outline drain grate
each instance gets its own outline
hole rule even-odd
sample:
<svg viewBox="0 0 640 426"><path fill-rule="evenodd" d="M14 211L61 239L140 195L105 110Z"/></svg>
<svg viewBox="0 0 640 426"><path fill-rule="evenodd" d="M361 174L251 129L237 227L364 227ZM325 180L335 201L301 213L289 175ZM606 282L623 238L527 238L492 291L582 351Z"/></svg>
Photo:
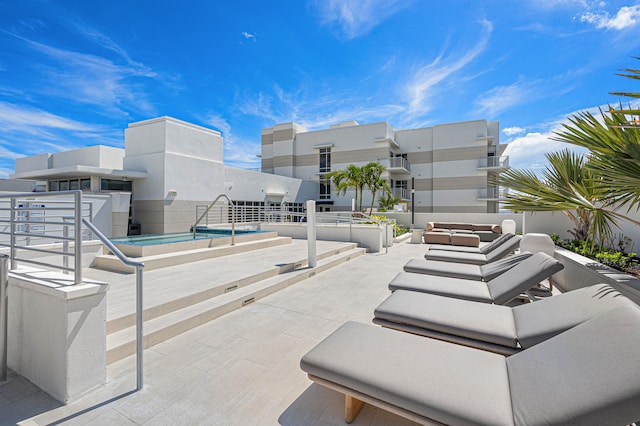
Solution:
<svg viewBox="0 0 640 426"><path fill-rule="evenodd" d="M225 288L225 293L235 290L239 289L238 288L238 285L235 285Z"/></svg>
<svg viewBox="0 0 640 426"><path fill-rule="evenodd" d="M242 302L242 306L244 306L251 303L255 301L255 297L251 297L251 298L246 299Z"/></svg>

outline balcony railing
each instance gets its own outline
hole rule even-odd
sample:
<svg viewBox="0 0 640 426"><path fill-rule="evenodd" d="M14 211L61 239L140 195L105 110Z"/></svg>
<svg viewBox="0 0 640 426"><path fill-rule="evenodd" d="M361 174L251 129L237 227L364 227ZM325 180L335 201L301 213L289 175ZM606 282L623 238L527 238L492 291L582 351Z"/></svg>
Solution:
<svg viewBox="0 0 640 426"><path fill-rule="evenodd" d="M491 187L493 188L482 189L478 191L478 200L504 200L509 193L508 188Z"/></svg>
<svg viewBox="0 0 640 426"><path fill-rule="evenodd" d="M392 188L392 194L403 199L410 199L410 190L406 188Z"/></svg>
<svg viewBox="0 0 640 426"><path fill-rule="evenodd" d="M392 171L399 169L403 169L403 171L410 172L410 162L406 158L400 157L394 157L390 158L386 158L378 159L377 162L383 165L387 169Z"/></svg>
<svg viewBox="0 0 640 426"><path fill-rule="evenodd" d="M498 157L494 156L485 158L479 160L479 168L483 169L488 168L509 168L509 156L502 156Z"/></svg>

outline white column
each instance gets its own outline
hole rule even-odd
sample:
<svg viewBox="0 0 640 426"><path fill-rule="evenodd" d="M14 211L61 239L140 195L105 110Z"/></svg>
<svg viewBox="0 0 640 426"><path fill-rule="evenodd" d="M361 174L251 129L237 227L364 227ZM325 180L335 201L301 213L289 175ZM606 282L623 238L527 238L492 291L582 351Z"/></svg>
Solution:
<svg viewBox="0 0 640 426"><path fill-rule="evenodd" d="M306 202L307 216L307 229L308 251L308 266L312 268L317 266L316 251L316 217L315 200L309 200Z"/></svg>

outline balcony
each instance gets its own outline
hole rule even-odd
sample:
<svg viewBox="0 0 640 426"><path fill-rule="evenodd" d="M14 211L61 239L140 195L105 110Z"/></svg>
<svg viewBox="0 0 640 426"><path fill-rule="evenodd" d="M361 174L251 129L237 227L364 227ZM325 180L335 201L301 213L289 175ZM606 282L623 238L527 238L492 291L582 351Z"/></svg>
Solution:
<svg viewBox="0 0 640 426"><path fill-rule="evenodd" d="M383 165L388 172L394 174L410 174L410 164L408 160L402 157L393 157L391 158L386 158L378 159L377 162Z"/></svg>
<svg viewBox="0 0 640 426"><path fill-rule="evenodd" d="M391 191L393 195L399 197L404 200L409 200L410 198L410 190L406 188L392 188Z"/></svg>
<svg viewBox="0 0 640 426"><path fill-rule="evenodd" d="M493 157L489 157L481 159L479 161L478 169L489 170L504 171L509 168L509 156L502 156L498 157L494 156Z"/></svg>
<svg viewBox="0 0 640 426"><path fill-rule="evenodd" d="M506 200L506 196L509 194L508 188L490 187L491 188L482 189L478 191L477 201L502 201Z"/></svg>

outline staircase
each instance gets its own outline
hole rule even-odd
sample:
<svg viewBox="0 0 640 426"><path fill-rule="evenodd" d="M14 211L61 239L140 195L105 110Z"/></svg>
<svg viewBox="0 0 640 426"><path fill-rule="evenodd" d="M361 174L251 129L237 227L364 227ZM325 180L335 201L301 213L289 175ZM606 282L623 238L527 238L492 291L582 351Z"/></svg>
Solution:
<svg viewBox="0 0 640 426"><path fill-rule="evenodd" d="M356 243L341 243L319 242L317 249L317 266L310 269L307 264L305 241L296 240L291 248L281 244L264 247L246 246L251 251L243 251L223 256L208 256L207 260L171 268L171 273L179 277L184 276L184 280L167 278L163 280L160 274L156 280L152 274L163 273L164 269L145 274L144 347L148 348L251 303L335 266L351 260L365 253L365 249L357 247ZM135 353L135 312L131 310L126 314L109 313L107 325L107 363L111 364ZM192 274L196 270L199 280L190 282L187 276L188 272L175 271L174 268L190 268ZM132 294L133 286L113 291L114 299L125 297L125 292ZM286 249L290 260L284 263L276 263L268 259L286 259L277 251ZM111 305L117 305L127 301L116 301Z"/></svg>

